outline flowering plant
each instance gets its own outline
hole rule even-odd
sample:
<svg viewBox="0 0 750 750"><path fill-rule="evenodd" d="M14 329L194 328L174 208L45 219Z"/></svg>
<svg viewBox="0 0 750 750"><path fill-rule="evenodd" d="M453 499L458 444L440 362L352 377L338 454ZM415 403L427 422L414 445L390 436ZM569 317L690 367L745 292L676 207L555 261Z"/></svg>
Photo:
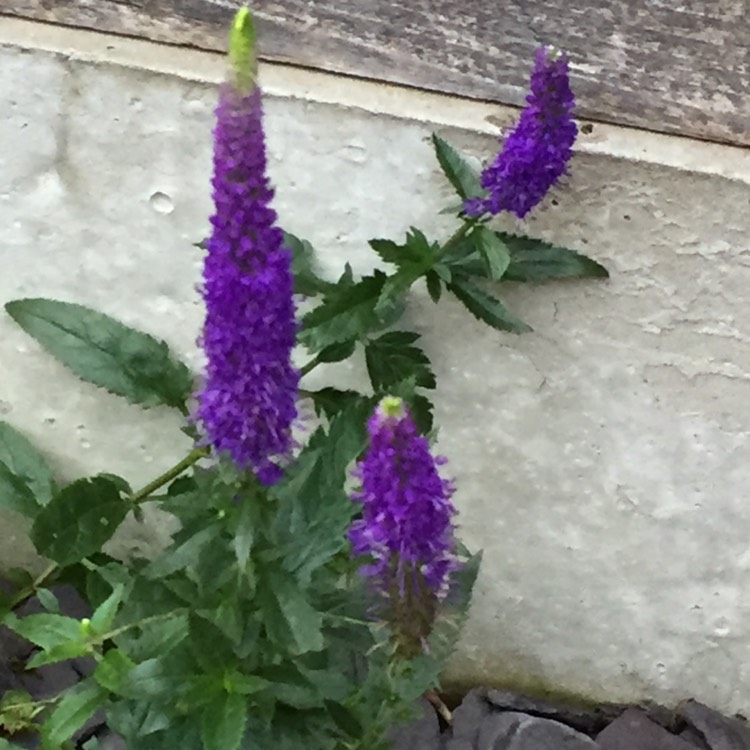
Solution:
<svg viewBox="0 0 750 750"><path fill-rule="evenodd" d="M476 317L498 330L519 333L530 330L488 290L487 281L539 282L549 279L607 276L603 266L571 250L491 229L489 219L504 210L523 218L565 173L577 131L565 57L544 48L537 56L527 107L493 163L481 172L437 134L432 139L440 166L460 197L455 234L442 243L413 228L404 241L370 240L370 247L390 269L355 279L348 266L335 283L316 274L312 246L279 228L267 171L261 92L256 81L255 32L250 11L239 10L230 33L230 73L219 93L214 139L212 232L206 242L202 290L206 315L200 342L207 361L198 381L162 342L76 303L22 298L4 306L14 321L82 379L146 408L159 405L181 410L193 447L187 457L139 490L113 474L99 474L59 486L43 457L10 424L0 422L0 503L30 519L32 542L51 565L35 580L22 573L0 599L2 624L34 645L26 669L77 659L86 665L84 679L58 695L36 701L22 690L8 691L0 703L0 728L10 740L38 728L45 750L72 746L91 717L103 710L108 725L134 750L197 748L216 750L300 748L375 750L388 747L388 729L407 718L416 698L435 689L466 614L479 562L456 539L451 484L431 446L433 370L416 334L400 327L409 288L423 279L434 302L451 293ZM180 525L167 549L149 559L118 560L104 549L127 515L141 520L145 503L174 514ZM317 366L350 358L363 350L370 382L368 392L335 389L304 390L299 381ZM92 608L83 620L62 613L55 592L61 584L73 585ZM291 358L296 347L308 351L308 363L298 369ZM316 415L301 419L300 403L311 402ZM304 298L310 309L298 318L294 301ZM42 611L29 614L22 608L33 597Z"/></svg>

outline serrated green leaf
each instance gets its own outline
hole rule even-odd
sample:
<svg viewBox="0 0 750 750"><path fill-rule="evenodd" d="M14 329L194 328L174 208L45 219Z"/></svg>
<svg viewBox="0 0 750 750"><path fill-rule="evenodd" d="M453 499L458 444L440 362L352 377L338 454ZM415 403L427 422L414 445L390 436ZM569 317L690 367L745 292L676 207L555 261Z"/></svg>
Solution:
<svg viewBox="0 0 750 750"><path fill-rule="evenodd" d="M485 264L488 278L492 280L500 280L507 271L511 258L509 248L497 233L492 231L484 225L478 225L470 236Z"/></svg>
<svg viewBox="0 0 750 750"><path fill-rule="evenodd" d="M165 657L158 657L138 663L129 673L121 685L120 690L123 695L139 698L150 698L163 699L171 695L176 697L183 688L187 679L191 676L190 665L181 659L174 658L171 653Z"/></svg>
<svg viewBox="0 0 750 750"><path fill-rule="evenodd" d="M204 750L237 750L240 746L245 730L248 714L247 700L241 695L234 693L221 696L206 707L202 715L201 736Z"/></svg>
<svg viewBox="0 0 750 750"><path fill-rule="evenodd" d="M91 679L78 684L67 690L62 699L43 724L41 732L44 750L59 750L63 743L70 739L107 700L107 693Z"/></svg>
<svg viewBox="0 0 750 750"><path fill-rule="evenodd" d="M61 490L39 513L32 526L31 539L39 553L63 566L71 565L96 552L109 540L126 516L131 506L128 501L123 499L117 486L110 479L95 477L76 481Z"/></svg>
<svg viewBox="0 0 750 750"><path fill-rule="evenodd" d="M193 378L186 366L173 357L166 343L144 333L131 328L108 316L81 305L40 298L27 298L6 303L5 309L14 320L49 352L82 379L144 407L164 405L186 411L186 403L193 389Z"/></svg>
<svg viewBox="0 0 750 750"><path fill-rule="evenodd" d="M268 637L289 652L297 654L321 650L324 644L322 632L322 616L311 605L293 577L278 571L268 570L258 592L258 599L263 612L263 620Z"/></svg>
<svg viewBox="0 0 750 750"><path fill-rule="evenodd" d="M112 693L118 694L136 665L124 652L118 649L109 649L99 662L93 675L93 679L106 690Z"/></svg>
<svg viewBox="0 0 750 750"><path fill-rule="evenodd" d="M6 422L0 421L0 462L16 476L22 480L30 490L39 505L47 504L56 490L52 471L44 458L24 435L19 432Z"/></svg>
<svg viewBox="0 0 750 750"><path fill-rule="evenodd" d="M167 576L195 561L196 558L204 548L220 535L222 527L218 524L211 524L210 526L200 529L188 537L186 541L169 549L147 566L142 572L143 577L154 579Z"/></svg>
<svg viewBox="0 0 750 750"><path fill-rule="evenodd" d="M12 472L4 463L0 462L0 507L7 508L32 520L36 517L41 507L38 503L33 493L23 479Z"/></svg>
<svg viewBox="0 0 750 750"><path fill-rule="evenodd" d="M432 134L432 139L438 161L444 173L460 197L464 199L483 196L485 192L481 185L481 179L480 174L474 167L458 150L445 140L436 134Z"/></svg>
<svg viewBox="0 0 750 750"><path fill-rule="evenodd" d="M83 637L81 631L80 622L76 619L52 613L31 614L19 619L16 615L9 615L4 624L13 631L45 650L49 650L55 646L67 643L71 641L82 641Z"/></svg>
<svg viewBox="0 0 750 750"><path fill-rule="evenodd" d="M334 285L319 276L315 267L315 250L309 242L301 239L288 232L284 232L284 245L292 251L293 257L292 269L294 278L294 293L309 297L314 297L331 289Z"/></svg>
<svg viewBox="0 0 750 750"><path fill-rule="evenodd" d="M496 231L498 238L505 243L510 250L511 260L504 278L511 281L528 282L541 282L551 280L571 278L607 278L609 274L606 268L592 259L570 249L527 237L516 236Z"/></svg>
<svg viewBox="0 0 750 750"><path fill-rule="evenodd" d="M343 390L332 387L326 387L319 390L307 393L313 401L314 408L318 416L324 415L329 418L348 406L350 406L363 396L360 393L351 389Z"/></svg>
<svg viewBox="0 0 750 750"><path fill-rule="evenodd" d="M103 634L110 630L125 593L125 586L122 584L117 584L108 598L97 607L91 616L91 625L92 629L95 634Z"/></svg>
<svg viewBox="0 0 750 750"><path fill-rule="evenodd" d="M413 344L419 339L419 335L411 332L392 331L368 342L365 349L366 365L373 388L376 392L386 391L390 386L412 377L416 386L431 389L435 388L436 382L429 360L422 350Z"/></svg>
<svg viewBox="0 0 750 750"><path fill-rule="evenodd" d="M323 700L315 684L292 663L286 663L267 667L260 670L259 675L269 682L268 690L276 700L298 709L308 709L323 705Z"/></svg>
<svg viewBox="0 0 750 750"><path fill-rule="evenodd" d="M442 294L442 281L436 271L432 270L427 272L425 278L427 290L432 300L436 303L439 301Z"/></svg>
<svg viewBox="0 0 750 750"><path fill-rule="evenodd" d="M359 338L370 332L381 329L387 325L387 310L382 314L376 313L375 308L386 280L386 274L376 270L373 275L364 277L357 283L343 289L338 289L325 296L323 303L303 317L303 327L298 339L311 351L317 352L331 345Z"/></svg>
<svg viewBox="0 0 750 750"><path fill-rule="evenodd" d="M532 328L511 314L500 301L485 292L466 278L455 277L452 283L447 287L465 307L478 319L499 330L506 331L518 334L531 331Z"/></svg>
<svg viewBox="0 0 750 750"><path fill-rule="evenodd" d="M402 254L409 259L398 264L398 270L387 278L380 293L375 309L376 313L381 314L399 300L417 280L429 272L439 256L439 245L435 243L430 243L421 231L412 227L407 235L405 245L401 248Z"/></svg>
<svg viewBox="0 0 750 750"><path fill-rule="evenodd" d="M85 656L91 655L92 651L91 647L82 640L77 641L72 641L56 645L45 651L39 651L33 655L26 664L26 669L35 669L42 666L61 662Z"/></svg>
<svg viewBox="0 0 750 750"><path fill-rule="evenodd" d="M430 252L430 245L425 238L424 234L413 228L407 235L407 241L402 245L387 239L372 239L368 243L384 262L399 267L421 262L425 256L425 251Z"/></svg>
<svg viewBox="0 0 750 750"><path fill-rule="evenodd" d="M333 721L336 725L346 736L356 739L363 737L363 728L361 723L354 713L344 705L337 701L326 700L324 704Z"/></svg>
<svg viewBox="0 0 750 750"><path fill-rule="evenodd" d="M260 521L258 504L248 501L239 503L232 519L232 544L240 570L244 570L246 568L255 539L256 529Z"/></svg>
<svg viewBox="0 0 750 750"><path fill-rule="evenodd" d="M348 358L354 353L356 346L356 340L350 340L329 346L320 351L316 356L316 360L321 363L333 363L341 361Z"/></svg>

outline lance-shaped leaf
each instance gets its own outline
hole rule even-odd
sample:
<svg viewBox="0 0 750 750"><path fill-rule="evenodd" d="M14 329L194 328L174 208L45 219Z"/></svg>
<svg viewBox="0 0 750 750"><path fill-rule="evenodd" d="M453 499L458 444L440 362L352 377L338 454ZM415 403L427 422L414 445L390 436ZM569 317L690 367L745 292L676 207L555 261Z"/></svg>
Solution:
<svg viewBox="0 0 750 750"><path fill-rule="evenodd" d="M484 196L486 191L482 188L479 171L454 147L440 136L433 134L432 139L438 161L444 173L462 199Z"/></svg>
<svg viewBox="0 0 750 750"><path fill-rule="evenodd" d="M81 305L42 298L27 298L6 303L5 309L16 322L48 351L83 380L145 407L164 405L186 411L186 402L192 392L193 380L190 371L171 354L167 344L145 333L133 329L106 315Z"/></svg>
<svg viewBox="0 0 750 750"><path fill-rule="evenodd" d="M486 293L467 278L456 277L447 287L465 307L478 319L497 329L518 334L531 331L531 327L511 314L499 300Z"/></svg>

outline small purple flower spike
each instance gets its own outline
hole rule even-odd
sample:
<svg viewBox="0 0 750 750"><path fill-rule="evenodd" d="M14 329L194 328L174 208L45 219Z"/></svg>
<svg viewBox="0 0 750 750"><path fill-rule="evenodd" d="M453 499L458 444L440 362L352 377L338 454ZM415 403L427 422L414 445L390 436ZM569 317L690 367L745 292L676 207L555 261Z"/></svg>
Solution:
<svg viewBox="0 0 750 750"><path fill-rule="evenodd" d="M389 624L400 647L407 652L421 651L433 624L437 605L449 590L451 575L458 567L452 517L456 514L451 499L453 488L450 482L439 477L438 467L445 460L432 457L428 440L419 433L408 408L402 399L388 396L382 399L368 422L369 445L355 472L362 485L352 498L361 505L362 515L350 528L353 556L368 555L371 561L359 570L370 582L380 601L384 618Z"/></svg>
<svg viewBox="0 0 750 750"><path fill-rule="evenodd" d="M578 131L572 114L575 103L575 97L570 87L567 57L549 48L541 48L536 55L536 62L530 84L531 93L527 96L527 104L515 128L508 136L492 164L483 171L481 179L482 185L489 193L486 198L471 198L464 203L464 210L468 215L477 217L488 213L494 215L507 210L522 218L543 199L549 190L566 172Z"/></svg>

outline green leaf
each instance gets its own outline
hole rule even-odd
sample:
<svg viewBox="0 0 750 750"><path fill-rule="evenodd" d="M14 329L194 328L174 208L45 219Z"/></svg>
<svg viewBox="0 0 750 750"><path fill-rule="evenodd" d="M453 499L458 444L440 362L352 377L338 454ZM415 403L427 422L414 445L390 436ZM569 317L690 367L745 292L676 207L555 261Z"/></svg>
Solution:
<svg viewBox="0 0 750 750"><path fill-rule="evenodd" d="M167 656L149 659L138 664L130 671L120 688L122 693L137 698L152 698L165 700L170 695L175 696L181 691L186 681L190 676L190 666L181 659L173 658L173 653Z"/></svg>
<svg viewBox="0 0 750 750"><path fill-rule="evenodd" d="M25 750L25 747L15 744L13 744L4 739L5 738L0 737L0 750ZM1 714L0 717L0 725L1 723Z"/></svg>
<svg viewBox="0 0 750 750"><path fill-rule="evenodd" d="M25 690L6 690L0 698L0 730L4 730L11 735L34 728L34 718L44 709L36 703L31 695ZM0 750L4 748L2 739L0 736ZM16 749L16 745L7 745Z"/></svg>
<svg viewBox="0 0 750 750"><path fill-rule="evenodd" d="M222 529L220 524L214 523L209 526L202 528L186 538L184 542L172 547L148 565L141 573L147 578L158 578L165 577L194 562L197 557L203 549L220 535Z"/></svg>
<svg viewBox="0 0 750 750"><path fill-rule="evenodd" d="M376 312L375 308L386 280L386 275L380 271L375 271L373 275L364 277L357 283L343 289L337 289L328 294L320 305L303 317L303 328L299 335L299 339L311 352L319 351L331 345L361 338L369 332L381 329L387 325L389 310L382 314Z"/></svg>
<svg viewBox="0 0 750 750"><path fill-rule="evenodd" d="M62 699L44 723L41 731L44 750L59 750L62 745L74 735L105 702L107 698L107 693L91 679L78 684L66 691Z"/></svg>
<svg viewBox="0 0 750 750"><path fill-rule="evenodd" d="M56 595L48 589L44 588L38 588L35 592L36 597L44 609L48 612L54 614L60 614L60 604Z"/></svg>
<svg viewBox="0 0 750 750"><path fill-rule="evenodd" d="M207 706L203 713L202 719L201 736L204 750L238 750L247 724L248 710L247 700L240 694L225 694Z"/></svg>
<svg viewBox="0 0 750 750"><path fill-rule="evenodd" d="M83 640L80 623L77 619L50 613L39 613L19 618L15 615L9 615L4 623L7 627L46 651L58 645L66 644L72 641L79 642Z"/></svg>
<svg viewBox="0 0 750 750"><path fill-rule="evenodd" d="M317 361L321 363L335 363L346 359L354 353L357 341L353 339L328 346L319 352L316 357Z"/></svg>
<svg viewBox="0 0 750 750"><path fill-rule="evenodd" d="M325 706L332 719L338 728L347 736L356 739L363 737L363 729L359 720L351 710L337 701L325 700Z"/></svg>
<svg viewBox="0 0 750 750"><path fill-rule="evenodd" d="M373 388L377 392L386 390L391 386L413 376L415 386L431 389L436 388L436 382L429 360L422 350L413 344L419 339L419 335L411 332L393 331L385 334L367 343L365 351L367 369Z"/></svg>
<svg viewBox="0 0 750 750"><path fill-rule="evenodd" d="M112 693L119 694L122 688L136 664L122 651L118 649L111 649L104 654L100 662L99 662L93 675L93 679L106 690Z"/></svg>
<svg viewBox="0 0 750 750"><path fill-rule="evenodd" d="M17 475L0 460L0 507L5 507L26 517L33 520L41 508L32 491L22 478Z"/></svg>
<svg viewBox="0 0 750 750"><path fill-rule="evenodd" d="M278 571L270 570L266 574L263 584L259 586L258 597L263 613L263 621L269 638L290 652L297 654L321 650L324 645L322 631L322 616L311 605L293 578Z"/></svg>
<svg viewBox="0 0 750 750"><path fill-rule="evenodd" d="M300 709L308 709L322 705L322 699L316 685L292 663L287 663L265 667L259 672L260 676L270 682L269 691L278 701Z"/></svg>
<svg viewBox="0 0 750 750"><path fill-rule="evenodd" d="M363 396L359 392L349 389L343 390L332 387L326 387L316 391L309 392L309 396L313 401L315 411L318 416L324 415L330 419L335 414L358 401Z"/></svg>
<svg viewBox="0 0 750 750"><path fill-rule="evenodd" d="M507 271L511 259L509 249L497 233L490 230L484 225L480 225L471 233L471 238L485 263L487 271L487 277L493 280L500 280Z"/></svg>
<svg viewBox="0 0 750 750"><path fill-rule="evenodd" d="M103 388L136 404L146 407L165 405L186 411L186 402L193 390L193 378L187 367L172 356L166 343L142 332L133 329L108 316L81 305L40 298L27 298L6 303L5 308L10 316L48 351L83 380Z"/></svg>
<svg viewBox="0 0 750 750"><path fill-rule="evenodd" d="M533 329L511 314L500 301L485 292L466 278L456 277L447 287L465 307L478 319L499 330L506 331L518 334L531 331Z"/></svg>
<svg viewBox="0 0 750 750"><path fill-rule="evenodd" d="M387 278L380 293L375 311L379 313L390 308L413 284L419 278L427 274L437 260L440 247L437 243L430 243L421 231L412 227L407 235L405 244L399 248L405 259L398 264L398 270Z"/></svg>
<svg viewBox="0 0 750 750"><path fill-rule="evenodd" d="M119 607L122 601L125 590L124 584L119 584L114 587L112 594L100 605L96 608L91 617L91 628L95 634L104 634L110 630Z"/></svg>
<svg viewBox="0 0 750 750"><path fill-rule="evenodd" d="M284 244L293 252L293 262L292 269L294 277L294 293L313 298L319 294L328 292L334 285L324 280L319 276L315 267L315 250L309 242L301 239L288 232L284 232Z"/></svg>
<svg viewBox="0 0 750 750"><path fill-rule="evenodd" d="M109 479L101 477L79 479L64 488L42 509L34 522L31 532L31 538L38 552L62 566L71 565L96 552L109 540L126 516L131 506L129 502L121 497L119 487Z"/></svg>
<svg viewBox="0 0 750 750"><path fill-rule="evenodd" d="M464 199L483 196L486 191L482 188L480 174L468 160L456 149L438 135L432 134L432 140L438 161L444 173L453 186L460 197Z"/></svg>
<svg viewBox="0 0 750 750"><path fill-rule="evenodd" d="M530 282L541 282L550 280L572 278L608 278L609 274L606 268L591 258L564 247L557 246L540 240L496 232L500 240L506 244L510 251L511 261L505 274L504 278L511 281Z"/></svg>
<svg viewBox="0 0 750 750"><path fill-rule="evenodd" d="M52 472L44 457L39 453L29 440L7 423L0 421L0 462L27 485L39 505L47 504L56 490Z"/></svg>
<svg viewBox="0 0 750 750"><path fill-rule="evenodd" d="M244 570L246 568L255 539L256 529L259 523L259 505L252 502L240 502L232 520L232 543L240 570Z"/></svg>
<svg viewBox="0 0 750 750"><path fill-rule="evenodd" d="M442 291L442 283L440 277L436 271L432 270L427 272L425 279L428 292L433 302L437 303L441 297Z"/></svg>

